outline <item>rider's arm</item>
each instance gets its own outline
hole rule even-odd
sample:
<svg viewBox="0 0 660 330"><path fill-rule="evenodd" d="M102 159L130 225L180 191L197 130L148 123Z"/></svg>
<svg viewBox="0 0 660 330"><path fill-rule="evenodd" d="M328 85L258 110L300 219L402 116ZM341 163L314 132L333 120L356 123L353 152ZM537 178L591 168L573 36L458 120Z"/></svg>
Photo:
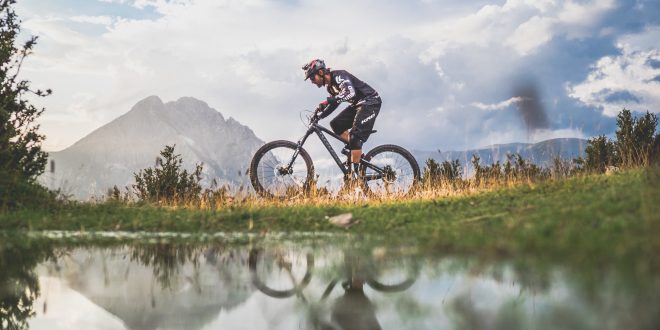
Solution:
<svg viewBox="0 0 660 330"><path fill-rule="evenodd" d="M334 78L339 88L339 93L334 96L329 96L326 101L327 105L323 111L319 115L320 118L324 118L331 114L339 105L342 102L346 101L350 101L355 95L355 91L352 83L349 78L339 72Z"/></svg>
<svg viewBox="0 0 660 330"><path fill-rule="evenodd" d="M322 119L328 116L339 106L339 102L331 102L333 103L328 102L328 103L323 110L319 113L319 117Z"/></svg>

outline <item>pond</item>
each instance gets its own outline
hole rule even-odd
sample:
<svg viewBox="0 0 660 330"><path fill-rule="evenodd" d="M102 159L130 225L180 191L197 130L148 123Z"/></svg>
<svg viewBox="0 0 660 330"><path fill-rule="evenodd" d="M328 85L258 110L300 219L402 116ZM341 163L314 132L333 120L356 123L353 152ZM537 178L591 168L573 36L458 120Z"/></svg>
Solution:
<svg viewBox="0 0 660 330"><path fill-rule="evenodd" d="M220 235L199 238L174 236L71 238L4 236L0 244L0 329L479 329L658 329L660 325L660 274L642 255L637 259L603 259L550 257L544 254L506 255L444 251L430 248L422 242L401 243L400 239L327 234L248 236Z"/></svg>

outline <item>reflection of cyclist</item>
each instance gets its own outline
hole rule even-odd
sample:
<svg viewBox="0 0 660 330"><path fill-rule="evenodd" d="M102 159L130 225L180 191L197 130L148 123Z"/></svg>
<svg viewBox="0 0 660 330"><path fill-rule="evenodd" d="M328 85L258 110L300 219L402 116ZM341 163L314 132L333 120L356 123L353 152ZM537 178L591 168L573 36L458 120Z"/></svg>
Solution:
<svg viewBox="0 0 660 330"><path fill-rule="evenodd" d="M381 100L377 92L371 87L348 72L343 70L332 70L326 67L324 61L319 59L315 59L303 66L305 73L305 80L310 79L317 87L326 86L330 96L317 107L320 118L324 118L331 114L343 101L351 104L332 120L330 124L334 132L342 137L351 151L351 158L354 169L357 169L362 153L362 144L366 142L373 129L375 119L379 112L381 105Z"/></svg>
<svg viewBox="0 0 660 330"><path fill-rule="evenodd" d="M340 329L372 330L381 329L375 314L375 309L372 303L363 291L365 280L362 274L364 270L360 268L359 259L345 255L345 260L348 267L347 271L348 281L342 284L345 291L343 296L336 299L332 306L331 316L332 324Z"/></svg>
<svg viewBox="0 0 660 330"><path fill-rule="evenodd" d="M345 292L343 296L335 300L333 304L331 316L332 322L340 327L340 329L370 329L381 329L375 314L375 309L372 303L365 294L363 290L364 281L358 281L354 278L351 282L350 286L345 286Z"/></svg>

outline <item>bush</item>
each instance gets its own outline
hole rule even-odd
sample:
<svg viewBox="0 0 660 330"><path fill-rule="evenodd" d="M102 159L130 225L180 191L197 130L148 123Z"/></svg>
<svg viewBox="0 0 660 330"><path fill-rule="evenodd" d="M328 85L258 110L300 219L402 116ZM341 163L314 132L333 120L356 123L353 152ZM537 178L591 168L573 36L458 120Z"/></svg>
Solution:
<svg viewBox="0 0 660 330"><path fill-rule="evenodd" d="M425 161L425 166L422 177L422 181L425 185L439 187L443 182L454 185L461 180L461 168L459 160L457 159L453 161L443 161L440 165L433 158L430 158Z"/></svg>
<svg viewBox="0 0 660 330"><path fill-rule="evenodd" d="M203 165L197 164L195 170L191 173L182 168L183 161L180 155L174 153L175 145L166 147L159 153L163 158L158 157L156 166L153 168L147 168L134 173L135 183L132 187L138 198L143 201L152 202L185 203L199 200L202 189L200 184Z"/></svg>
<svg viewBox="0 0 660 330"><path fill-rule="evenodd" d="M0 212L4 212L23 208L36 209L43 209L58 207L58 192L49 191L44 187L32 182L26 181L17 176L9 175L0 172Z"/></svg>

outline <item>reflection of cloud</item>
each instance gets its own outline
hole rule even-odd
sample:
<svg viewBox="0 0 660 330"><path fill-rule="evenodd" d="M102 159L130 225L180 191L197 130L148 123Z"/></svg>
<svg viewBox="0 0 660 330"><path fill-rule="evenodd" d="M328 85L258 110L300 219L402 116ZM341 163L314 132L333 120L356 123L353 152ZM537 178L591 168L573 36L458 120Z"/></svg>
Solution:
<svg viewBox="0 0 660 330"><path fill-rule="evenodd" d="M34 318L30 320L29 325L31 329L67 330L72 329L91 329L120 330L127 329L120 319L95 304L78 292L68 287L66 281L53 277L44 276L39 278L39 284L42 289L42 293L35 302L35 307L48 306L46 310L42 308L35 308L37 312Z"/></svg>

